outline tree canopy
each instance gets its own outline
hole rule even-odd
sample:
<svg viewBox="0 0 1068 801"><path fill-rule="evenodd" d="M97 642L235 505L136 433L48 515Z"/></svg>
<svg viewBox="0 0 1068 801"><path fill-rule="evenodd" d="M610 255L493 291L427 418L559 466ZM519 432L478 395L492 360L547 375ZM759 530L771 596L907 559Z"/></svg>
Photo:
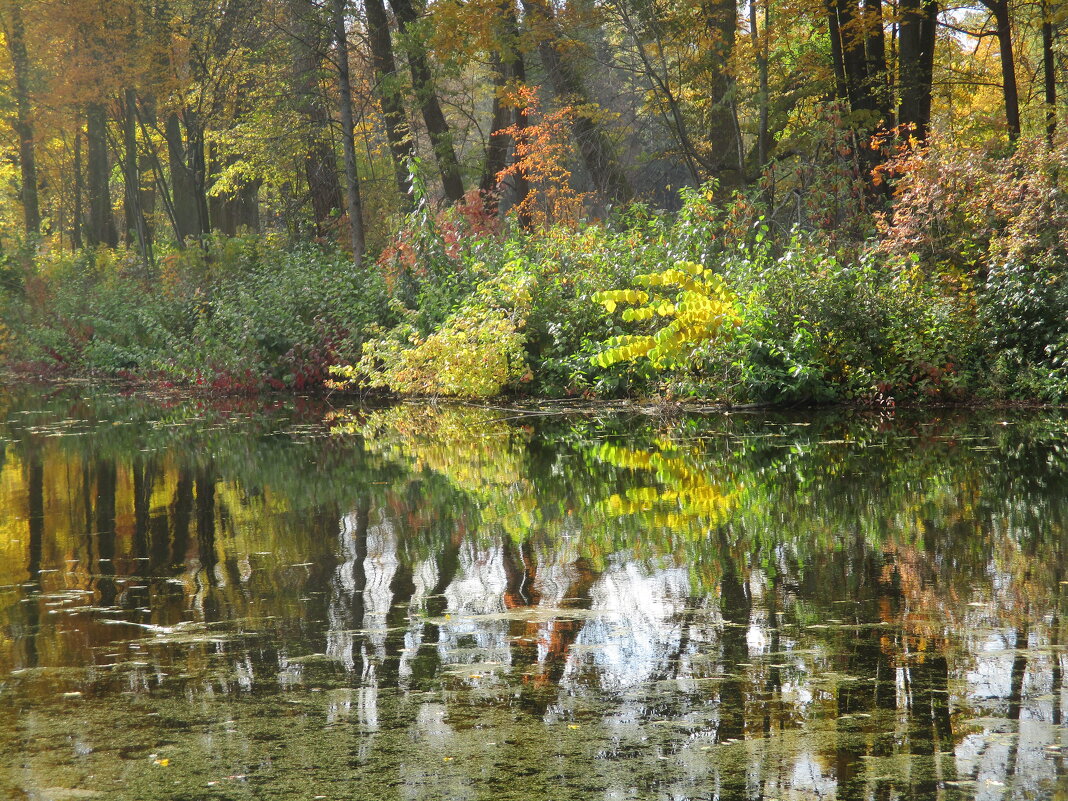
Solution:
<svg viewBox="0 0 1068 801"><path fill-rule="evenodd" d="M151 265L158 242L181 246L213 232L280 231L293 240L319 237L356 250L382 247L398 213L410 208L413 166L432 200L451 203L478 189L494 214L518 206L527 222L558 222L560 215L596 215L635 198L671 207L677 189L716 180L722 192L760 186L774 209L813 189L814 166L853 169L862 180L888 153L887 142L939 133L964 143L1057 134L1068 9L1050 0L984 0L951 6L932 0L684 0L466 0L290 0L195 2L187 0L3 0L0 4L4 58L0 60L0 146L4 147L0 244L8 248L29 231L55 249L127 242Z"/></svg>

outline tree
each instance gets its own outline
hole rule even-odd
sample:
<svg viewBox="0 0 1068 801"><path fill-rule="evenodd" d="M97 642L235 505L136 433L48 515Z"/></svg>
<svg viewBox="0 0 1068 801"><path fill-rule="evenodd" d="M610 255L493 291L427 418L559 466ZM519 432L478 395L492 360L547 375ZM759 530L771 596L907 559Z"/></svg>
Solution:
<svg viewBox="0 0 1068 801"><path fill-rule="evenodd" d="M900 0L898 75L899 98L898 115L899 124L911 126L919 140L927 137L931 121L932 86L937 17L938 9L936 0Z"/></svg>
<svg viewBox="0 0 1068 801"><path fill-rule="evenodd" d="M38 195L38 184L30 90L30 63L27 51L21 0L4 0L0 5L0 19L2 23L14 74L16 109L16 123L15 127L19 142L19 161L21 173L21 188L20 197L22 202L25 228L27 233L38 233L41 222Z"/></svg>
<svg viewBox="0 0 1068 801"><path fill-rule="evenodd" d="M1057 123L1057 109L1056 68L1054 48L1054 27L1053 12L1049 0L1042 0L1041 5L1042 23L1041 21L1045 112L1046 122L1046 135L1048 143L1052 145L1056 133Z"/></svg>
<svg viewBox="0 0 1068 801"><path fill-rule="evenodd" d="M1002 75L1002 85L1006 120L1009 139L1012 143L1019 139L1021 132L1019 97L1012 40L1009 0L979 0L991 13L995 19Z"/></svg>
<svg viewBox="0 0 1068 801"><path fill-rule="evenodd" d="M731 73L730 64L737 38L737 0L705 0L701 8L706 21L710 44L707 56L710 81L709 91L710 107L707 137L712 146L714 172L723 186L737 186L744 182L744 155L736 111L735 83Z"/></svg>
<svg viewBox="0 0 1068 801"><path fill-rule="evenodd" d="M418 24L421 8L417 8L413 0L390 0L396 17L403 45L406 52L414 93L430 138L446 198L453 203L463 199L464 189L459 162L456 155L449 125L442 111L429 61Z"/></svg>
<svg viewBox="0 0 1068 801"><path fill-rule="evenodd" d="M364 0L367 23L367 35L374 73L376 93L382 112L398 192L405 201L405 205L410 208L411 192L408 163L412 155L411 137L403 107L393 49L388 17L382 0Z"/></svg>
<svg viewBox="0 0 1068 801"><path fill-rule="evenodd" d="M286 0L289 22L292 28L290 36L293 64L293 81L298 111L304 122L308 143L304 161L305 175L309 190L316 232L321 236L326 232L335 216L342 208L342 191L338 175L336 158L330 136L330 119L322 89L322 67L325 56L325 44L329 39L324 21L318 17L314 0Z"/></svg>
<svg viewBox="0 0 1068 801"><path fill-rule="evenodd" d="M119 242L112 209L110 190L110 167L107 140L107 125L105 107L99 102L89 104L86 111L87 129L86 128L89 217L86 233L87 242L91 246L105 245L114 248Z"/></svg>
<svg viewBox="0 0 1068 801"><path fill-rule="evenodd" d="M578 72L568 57L563 33L547 0L521 0L529 24L536 37L538 54L551 86L560 103L573 107L572 125L574 138L589 176L601 197L612 203L625 203L633 198L633 189L617 158L614 146L598 118Z"/></svg>
<svg viewBox="0 0 1068 801"><path fill-rule="evenodd" d="M492 201L491 193L498 188L499 176L506 168L510 152L514 157L515 137L508 130L520 131L527 126L526 110L508 97L509 89L526 83L526 68L520 47L518 26L514 0L498 0L494 29L495 48L491 55L494 79L492 118L479 188ZM521 206L529 190L525 177L518 172L511 183L508 199L501 198L502 207Z"/></svg>
<svg viewBox="0 0 1068 801"><path fill-rule="evenodd" d="M345 0L331 0L332 6L335 41L337 48L337 65L339 77L339 103L342 128L344 158L346 178L346 201L350 231L350 243L352 248L354 263L358 268L361 264L365 248L363 220L356 160L354 138L355 138L352 104L352 91L350 79L349 64L348 39L346 25Z"/></svg>

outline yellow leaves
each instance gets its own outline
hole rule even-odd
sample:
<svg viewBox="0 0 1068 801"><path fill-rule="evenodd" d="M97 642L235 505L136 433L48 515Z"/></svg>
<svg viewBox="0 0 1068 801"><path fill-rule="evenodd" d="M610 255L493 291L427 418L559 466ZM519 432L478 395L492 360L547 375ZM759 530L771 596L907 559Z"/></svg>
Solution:
<svg viewBox="0 0 1068 801"><path fill-rule="evenodd" d="M602 304L611 314L620 302L639 306L624 311L621 318L626 322L648 321L655 316L676 318L654 334L614 338L604 343L605 349L590 359L594 365L605 368L622 361L632 361L645 357L658 367L677 366L690 361L697 349L741 324L735 305L735 296L720 276L693 262L681 261L674 266L661 272L637 276L636 282L647 287L667 290L674 293L674 297L631 290L613 290L596 293L592 299Z"/></svg>
<svg viewBox="0 0 1068 801"><path fill-rule="evenodd" d="M650 527L668 529L681 533L706 531L708 525L717 525L727 520L737 505L744 489L742 485L712 480L703 462L701 452L680 448L669 439L657 442L658 450L635 450L605 443L593 451L595 458L612 465L637 472L652 472L661 486L648 486L632 488L621 494L614 494L599 505L606 513L617 517L636 516ZM702 525L694 529L693 521L700 521Z"/></svg>
<svg viewBox="0 0 1068 801"><path fill-rule="evenodd" d="M335 376L374 387L387 387L402 394L463 397L467 398L490 397L498 394L508 385L519 381L526 371L523 338L514 322L501 311L476 304L461 309L447 320L438 331L424 338L418 337L411 330L400 329L383 338L371 340L364 344L363 358L355 365L330 367Z"/></svg>
<svg viewBox="0 0 1068 801"><path fill-rule="evenodd" d="M649 297L648 293L638 290L629 289L627 290L610 290L595 293L592 297L592 301L603 304L610 313L615 311L617 303L638 304L644 304L649 301Z"/></svg>

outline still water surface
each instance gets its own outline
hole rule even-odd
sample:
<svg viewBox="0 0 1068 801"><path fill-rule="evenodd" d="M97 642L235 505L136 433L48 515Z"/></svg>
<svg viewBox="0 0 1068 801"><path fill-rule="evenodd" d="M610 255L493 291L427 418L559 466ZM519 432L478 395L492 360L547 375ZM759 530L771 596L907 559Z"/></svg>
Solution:
<svg viewBox="0 0 1068 801"><path fill-rule="evenodd" d="M220 408L175 401L140 401L78 386L47 392L0 392L0 797L16 799L673 799L1053 799L1068 795L1068 734L1063 726L1068 495L1068 420L1056 413L880 415L523 415L497 410L411 405L341 415L313 405Z"/></svg>

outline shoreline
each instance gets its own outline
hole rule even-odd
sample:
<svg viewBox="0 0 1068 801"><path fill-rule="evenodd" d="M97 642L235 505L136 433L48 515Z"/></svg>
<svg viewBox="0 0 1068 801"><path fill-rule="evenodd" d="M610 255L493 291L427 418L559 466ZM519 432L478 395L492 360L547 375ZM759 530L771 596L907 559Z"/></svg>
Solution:
<svg viewBox="0 0 1068 801"><path fill-rule="evenodd" d="M701 398L683 398L645 395L619 398L546 397L504 394L479 400L448 396L405 395L374 389L362 391L331 388L292 390L268 388L222 388L201 382L183 382L160 376L144 376L133 372L118 376L84 374L38 365L13 365L0 363L0 386L21 383L39 386L89 386L109 388L120 394L143 394L148 398L171 402L180 398L223 401L239 399L273 402L286 399L314 399L328 404L334 398L375 407L412 403L454 405L496 410L527 416L545 416L594 414L608 411L666 417L678 414L726 414L804 411L808 412L849 411L871 412L920 411L943 409L983 411L1004 409L1051 410L1068 408L1068 404L1055 404L1027 399L991 400L973 397L958 401L910 399L885 403L850 401L826 403L757 403L735 404L718 403Z"/></svg>

